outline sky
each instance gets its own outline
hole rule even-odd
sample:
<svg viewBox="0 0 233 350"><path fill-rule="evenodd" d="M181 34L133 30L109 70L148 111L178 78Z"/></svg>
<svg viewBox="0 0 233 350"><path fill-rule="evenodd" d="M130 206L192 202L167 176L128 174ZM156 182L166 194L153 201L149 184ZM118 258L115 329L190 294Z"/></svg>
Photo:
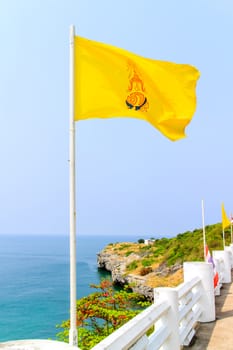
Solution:
<svg viewBox="0 0 233 350"><path fill-rule="evenodd" d="M187 138L174 142L170 141L144 120L122 118L85 120L76 123L76 165L77 235L112 235L123 234L146 237L169 236L202 227L201 201L204 200L205 214L205 225L221 222L221 202L229 215L233 208L231 188L233 166L231 156L232 151L233 51L232 41L233 23L233 2L229 0L144 0L107 0L0 0L0 40L1 44L0 65L0 180L0 234L69 234L69 27L73 24L78 35L126 49L142 56L160 60L191 64L200 70L201 75L197 85L197 108L193 118L186 130Z"/></svg>

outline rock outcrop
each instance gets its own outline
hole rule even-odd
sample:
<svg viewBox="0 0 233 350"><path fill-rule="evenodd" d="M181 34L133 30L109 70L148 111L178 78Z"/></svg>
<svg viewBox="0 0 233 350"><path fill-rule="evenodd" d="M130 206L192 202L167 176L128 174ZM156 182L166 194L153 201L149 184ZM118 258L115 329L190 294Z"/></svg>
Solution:
<svg viewBox="0 0 233 350"><path fill-rule="evenodd" d="M146 285L146 280L147 280L146 276L140 276L132 274L126 274L126 269L127 265L133 261L141 259L138 255L134 254L130 254L130 256L123 258L116 254L112 254L108 252L102 251L97 256L97 260L98 268L104 269L111 272L113 282L116 284L125 285L130 285L134 293L135 292L143 295L149 300L153 301L153 288Z"/></svg>
<svg viewBox="0 0 233 350"><path fill-rule="evenodd" d="M172 279L177 273L181 273L182 269L182 264L176 264L168 267L166 261L159 261L161 262L151 266L146 265L142 265L143 259L148 259L148 252L140 250L136 244L132 245L125 243L120 244L110 245L104 248L97 256L97 260L98 268L107 270L107 271L111 272L112 279L114 284L125 285L129 285L134 292L144 295L148 300L152 301L154 297L154 287L168 285L172 286ZM134 265L133 269L128 267ZM176 280L181 283L180 279Z"/></svg>

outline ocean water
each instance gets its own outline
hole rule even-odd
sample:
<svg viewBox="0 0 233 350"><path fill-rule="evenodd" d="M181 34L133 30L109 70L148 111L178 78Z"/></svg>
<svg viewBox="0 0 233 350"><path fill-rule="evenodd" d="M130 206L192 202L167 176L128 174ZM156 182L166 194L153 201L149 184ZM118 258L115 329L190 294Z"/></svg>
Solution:
<svg viewBox="0 0 233 350"><path fill-rule="evenodd" d="M27 235L23 236L15 235L0 235L0 342L4 341L20 339L30 339L34 338L41 339L56 339L56 334L59 330L56 329L56 325L69 318L69 236L41 236ZM77 236L77 299L87 295L94 290L89 287L90 283L97 283L109 274L97 270L97 258L96 254L109 243L131 241L136 241L141 237L124 236Z"/></svg>

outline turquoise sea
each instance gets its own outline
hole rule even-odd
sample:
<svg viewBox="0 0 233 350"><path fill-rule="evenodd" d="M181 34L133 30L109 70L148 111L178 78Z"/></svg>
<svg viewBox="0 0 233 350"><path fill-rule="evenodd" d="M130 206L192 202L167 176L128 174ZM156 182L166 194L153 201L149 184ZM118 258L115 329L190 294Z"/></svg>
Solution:
<svg viewBox="0 0 233 350"><path fill-rule="evenodd" d="M44 236L27 235L23 236L15 235L0 235L0 342L4 341L20 339L48 339L46 338L54 339L57 332L56 325L69 318L69 236ZM130 241L135 242L141 237L126 236L121 235L117 236L77 236L77 297L80 298L88 294L94 290L89 287L89 283L98 283L102 277L106 277L106 273L98 271L96 254L109 243Z"/></svg>

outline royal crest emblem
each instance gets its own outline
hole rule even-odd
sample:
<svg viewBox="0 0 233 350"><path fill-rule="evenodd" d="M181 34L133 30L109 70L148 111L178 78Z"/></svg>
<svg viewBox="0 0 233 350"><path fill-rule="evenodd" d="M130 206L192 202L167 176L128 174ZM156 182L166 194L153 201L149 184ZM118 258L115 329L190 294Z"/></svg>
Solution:
<svg viewBox="0 0 233 350"><path fill-rule="evenodd" d="M133 63L129 61L129 83L128 90L129 94L126 99L126 104L129 109L133 109L137 111L139 110L145 112L148 110L149 106L146 95L146 91L144 86L143 81L138 71Z"/></svg>

